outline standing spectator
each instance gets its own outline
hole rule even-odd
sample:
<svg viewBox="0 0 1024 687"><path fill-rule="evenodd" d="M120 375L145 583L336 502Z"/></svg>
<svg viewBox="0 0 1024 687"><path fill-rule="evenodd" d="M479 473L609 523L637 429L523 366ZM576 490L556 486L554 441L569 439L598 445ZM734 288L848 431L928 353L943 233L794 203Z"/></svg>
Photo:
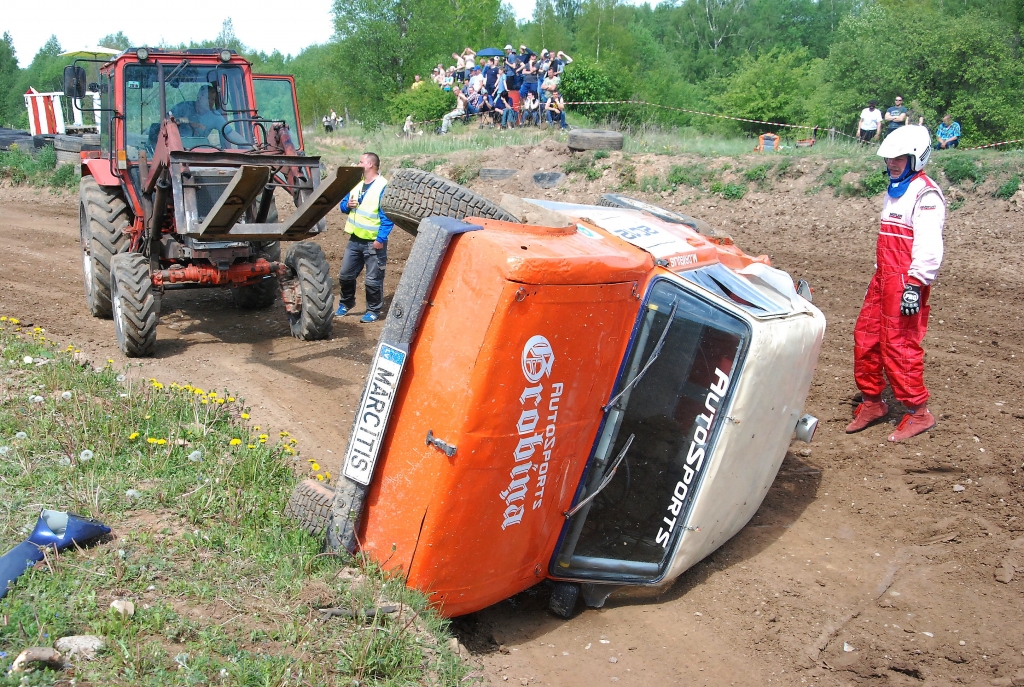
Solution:
<svg viewBox="0 0 1024 687"><path fill-rule="evenodd" d="M485 91L489 94L493 94L498 75L497 57L493 57L488 60L485 65L482 72L485 83Z"/></svg>
<svg viewBox="0 0 1024 687"><path fill-rule="evenodd" d="M520 95L521 99L531 92L536 96L538 95L538 69L536 55L531 53L526 63L521 70L523 81L520 91Z"/></svg>
<svg viewBox="0 0 1024 687"><path fill-rule="evenodd" d="M411 86L411 90L417 90L421 88L424 84L419 74L414 74L414 81Z"/></svg>
<svg viewBox="0 0 1024 687"><path fill-rule="evenodd" d="M545 47L541 52L538 62L538 72L541 77L547 74L547 71L552 61L552 55ZM540 94L542 103L544 101L543 94Z"/></svg>
<svg viewBox="0 0 1024 687"><path fill-rule="evenodd" d="M488 91L495 97L497 97L504 93L508 93L508 85L507 68L503 66L498 68L493 87Z"/></svg>
<svg viewBox="0 0 1024 687"><path fill-rule="evenodd" d="M464 80L469 80L472 68L475 66L476 54L471 48L467 46L462 53L464 60Z"/></svg>
<svg viewBox="0 0 1024 687"><path fill-rule="evenodd" d="M446 91L450 91L453 89L455 82L455 67L450 67L447 71L442 81L442 88Z"/></svg>
<svg viewBox="0 0 1024 687"><path fill-rule="evenodd" d="M907 124L908 118L908 113L907 108L903 106L903 99L900 95L895 98L895 103L892 107L888 108L883 119L887 122L887 135Z"/></svg>
<svg viewBox="0 0 1024 687"><path fill-rule="evenodd" d="M545 103L559 87L560 79L556 74L556 68L550 65L546 72L546 76L541 84L540 91L540 99L541 103Z"/></svg>
<svg viewBox="0 0 1024 687"><path fill-rule="evenodd" d="M938 126L936 134L936 142L934 145L935 150L942 149L957 148L961 134L961 127L959 123L953 120L950 114L946 113L942 119L942 123Z"/></svg>
<svg viewBox="0 0 1024 687"><path fill-rule="evenodd" d="M365 266L365 283L367 310L359 322L368 323L379 320L384 303L383 286L387 253L387 242L393 223L380 208L380 198L388 182L379 172L380 161L376 153L368 152L361 156L359 166L363 168L363 180L342 199L340 208L348 214L345 230L351 235L345 250L339 277L340 291L340 301L335 317L344 317L355 305L356 279Z"/></svg>
<svg viewBox="0 0 1024 687"><path fill-rule="evenodd" d="M479 93L485 91L486 82L484 76L482 75L479 67L473 67L469 81L469 85Z"/></svg>
<svg viewBox="0 0 1024 687"><path fill-rule="evenodd" d="M468 80L468 75L466 74L467 66L466 60L463 56L453 52L452 57L456 59L455 70L455 78L460 81ZM472 68L472 63L470 63L468 67Z"/></svg>
<svg viewBox="0 0 1024 687"><path fill-rule="evenodd" d="M526 94L525 98L522 102L522 123L525 125L531 121L535 125L539 125L539 102L534 91L530 90Z"/></svg>
<svg viewBox="0 0 1024 687"><path fill-rule="evenodd" d="M466 95L460 90L454 88L457 98L457 103L455 109L442 117L442 124L440 134L447 134L454 119L463 117L467 114L468 101Z"/></svg>
<svg viewBox="0 0 1024 687"><path fill-rule="evenodd" d="M322 120L323 127L326 133L332 133L334 130L334 126L333 122L329 116L325 115Z"/></svg>
<svg viewBox="0 0 1024 687"><path fill-rule="evenodd" d="M846 428L847 433L859 432L887 416L889 408L882 398L887 379L895 397L908 411L888 438L892 442L899 442L928 430L937 423L927 407L929 393L924 381L924 351L922 347L928 324L930 291L943 257L943 228L946 210L941 190L923 171L931 152L931 137L922 126L899 127L887 136L876 153L885 160L889 176L889 185L884 199L876 250L876 266L854 329L854 378L863 400L854 410L854 419Z"/></svg>
<svg viewBox="0 0 1024 687"><path fill-rule="evenodd" d="M556 58L553 62L556 66L556 72L558 76L561 76L565 67L573 62L572 58L562 51L558 51Z"/></svg>
<svg viewBox="0 0 1024 687"><path fill-rule="evenodd" d="M545 106L545 112L547 121L549 125L553 126L556 119L559 123L561 129L567 129L565 114L565 106L564 101L556 89L551 95L551 97Z"/></svg>
<svg viewBox="0 0 1024 687"><path fill-rule="evenodd" d="M883 116L881 112L877 107L877 101L873 99L868 101L868 107L864 108L860 114L859 131L859 138L862 142L867 143L871 141L876 135L880 135L883 121Z"/></svg>
<svg viewBox="0 0 1024 687"><path fill-rule="evenodd" d="M525 64L527 62L530 55L534 55L536 54L525 45L520 45L519 52L519 60Z"/></svg>

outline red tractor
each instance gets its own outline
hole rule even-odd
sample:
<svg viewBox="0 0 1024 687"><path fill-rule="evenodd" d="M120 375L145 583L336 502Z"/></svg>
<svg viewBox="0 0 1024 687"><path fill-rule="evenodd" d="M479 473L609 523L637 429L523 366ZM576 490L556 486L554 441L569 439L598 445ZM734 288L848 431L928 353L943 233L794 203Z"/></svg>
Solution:
<svg viewBox="0 0 1024 687"><path fill-rule="evenodd" d="M325 338L331 330L334 300L328 264L320 245L305 240L325 230L324 217L359 180L359 168L342 167L322 179L319 157L305 156L292 77L253 75L248 61L229 50L206 49L171 51L133 47L99 66L99 83L88 84L83 59L64 69L64 92L76 102L88 91L100 93L100 151L84 152L80 190L80 227L86 298L92 315L113 318L120 349L130 357L146 356L153 352L162 294L168 290L218 286L231 288L236 303L243 308L261 308L283 298L293 336L306 340ZM297 242L281 260L281 241ZM292 206L282 222L276 204Z"/></svg>

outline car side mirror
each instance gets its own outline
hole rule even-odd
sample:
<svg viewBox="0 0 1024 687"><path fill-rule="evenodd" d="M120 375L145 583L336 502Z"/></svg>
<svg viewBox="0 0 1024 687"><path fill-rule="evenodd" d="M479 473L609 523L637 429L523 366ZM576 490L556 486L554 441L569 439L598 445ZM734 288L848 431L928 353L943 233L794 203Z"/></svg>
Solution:
<svg viewBox="0 0 1024 687"><path fill-rule="evenodd" d="M70 65L64 68L63 77L63 87L65 97L74 98L83 98L86 93L87 81L86 72L83 67L75 65Z"/></svg>

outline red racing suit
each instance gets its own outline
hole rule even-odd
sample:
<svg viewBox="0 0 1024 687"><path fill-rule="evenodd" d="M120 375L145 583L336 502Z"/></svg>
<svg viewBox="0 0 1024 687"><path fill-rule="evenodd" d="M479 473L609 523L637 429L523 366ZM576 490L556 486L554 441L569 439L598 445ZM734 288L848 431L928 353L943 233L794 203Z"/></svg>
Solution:
<svg viewBox="0 0 1024 687"><path fill-rule="evenodd" d="M869 285L854 331L854 375L857 386L866 397L881 396L887 377L898 400L912 409L924 405L930 397L923 378L924 352L921 345L927 330L930 288L943 257L942 231L945 217L945 200L938 186L922 171L914 176L905 194L898 199L886 194L882 212L876 252L876 270ZM911 316L901 315L900 307L904 286L908 282L922 287L919 313Z"/></svg>

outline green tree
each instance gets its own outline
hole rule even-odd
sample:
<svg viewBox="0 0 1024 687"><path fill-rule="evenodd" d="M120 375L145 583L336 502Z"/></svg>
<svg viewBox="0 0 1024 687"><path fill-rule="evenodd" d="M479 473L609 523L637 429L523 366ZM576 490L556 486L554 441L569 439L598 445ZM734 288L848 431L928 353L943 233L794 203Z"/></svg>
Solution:
<svg viewBox="0 0 1024 687"><path fill-rule="evenodd" d="M108 34L100 39L98 45L104 47L121 50L126 50L129 48L134 47L131 40L120 30L114 34Z"/></svg>
<svg viewBox="0 0 1024 687"><path fill-rule="evenodd" d="M7 126L13 126L19 119L24 110L17 87L20 75L12 37L9 33L5 32L0 43L0 125Z"/></svg>
<svg viewBox="0 0 1024 687"><path fill-rule="evenodd" d="M745 56L739 60L735 73L727 79L725 91L712 98L722 111L734 116L773 122L790 123L806 123L808 97L820 84L812 81L812 61L806 48L799 47L792 50L774 48L754 58ZM737 123L742 128L753 131L764 131L764 125L759 124Z"/></svg>

